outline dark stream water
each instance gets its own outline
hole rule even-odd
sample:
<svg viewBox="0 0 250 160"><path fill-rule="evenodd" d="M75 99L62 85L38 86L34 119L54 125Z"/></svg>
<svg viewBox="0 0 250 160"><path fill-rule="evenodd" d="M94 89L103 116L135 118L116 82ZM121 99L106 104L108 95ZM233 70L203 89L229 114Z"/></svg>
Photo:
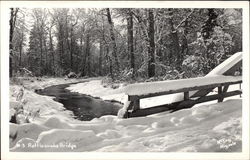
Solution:
<svg viewBox="0 0 250 160"><path fill-rule="evenodd" d="M122 106L121 104L116 102L104 101L100 99L92 97L87 95L71 92L68 90L64 88L66 88L72 84L77 84L75 83L71 83L67 84L64 84L51 86L41 90L36 90L36 94L37 93L41 95L51 96L55 97L54 100L64 105L65 109L72 111L74 114L75 118L84 121L88 121L93 119L94 118L100 117L104 115L117 115L118 111ZM83 82L79 82L77 83L81 83Z"/></svg>

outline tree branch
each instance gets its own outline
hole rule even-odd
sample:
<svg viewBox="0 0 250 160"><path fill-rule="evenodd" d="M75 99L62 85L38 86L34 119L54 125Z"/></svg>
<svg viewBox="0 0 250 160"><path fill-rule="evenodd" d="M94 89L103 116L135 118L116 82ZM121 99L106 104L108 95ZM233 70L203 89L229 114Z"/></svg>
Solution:
<svg viewBox="0 0 250 160"><path fill-rule="evenodd" d="M180 22L175 28L176 31L188 18L189 18L194 11L194 9Z"/></svg>

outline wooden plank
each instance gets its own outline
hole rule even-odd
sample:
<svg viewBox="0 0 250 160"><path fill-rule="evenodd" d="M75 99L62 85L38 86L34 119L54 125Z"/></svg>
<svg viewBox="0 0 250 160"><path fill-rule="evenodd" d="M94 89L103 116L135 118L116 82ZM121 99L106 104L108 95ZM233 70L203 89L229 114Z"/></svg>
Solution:
<svg viewBox="0 0 250 160"><path fill-rule="evenodd" d="M177 109L178 110L183 108L187 108L185 107L186 105L188 109L189 107L194 105L200 103L216 100L219 98L223 98L222 97L224 98L232 96L238 95L242 93L240 90L235 90L237 91L234 91L218 94L206 96L200 98L195 100L192 100L184 101L181 103L176 107Z"/></svg>
<svg viewBox="0 0 250 160"><path fill-rule="evenodd" d="M190 98L199 97L205 96L209 93L213 91L214 88L207 88L209 89L199 90L192 95L191 94Z"/></svg>
<svg viewBox="0 0 250 160"><path fill-rule="evenodd" d="M133 100L140 98L139 99L151 97L164 95L177 93L184 92L192 91L197 90L204 90L218 87L223 86L229 85L242 83L242 80L238 80L240 81L231 82L221 83L217 83L208 85L204 85L198 86L187 88L183 88L175 90L171 90L157 93L151 93L144 95L129 95L130 99L130 100L134 101Z"/></svg>
<svg viewBox="0 0 250 160"><path fill-rule="evenodd" d="M175 106L181 102L177 102L179 103L164 105L154 107L148 108L137 110L129 114L129 118L136 117L141 117L149 115L158 113L166 111L172 111L174 107Z"/></svg>
<svg viewBox="0 0 250 160"><path fill-rule="evenodd" d="M229 85L223 87L223 91L221 92L227 92L227 91L229 87Z"/></svg>
<svg viewBox="0 0 250 160"><path fill-rule="evenodd" d="M202 97L196 101L198 102L196 103L201 103L214 100L219 99L217 98L222 97L224 98L237 95L242 94L242 91L238 90L235 91L227 92L219 94L213 95Z"/></svg>
<svg viewBox="0 0 250 160"><path fill-rule="evenodd" d="M211 92L212 92L214 88L209 88L205 90L200 90L193 94L190 98L199 97L205 96ZM225 85L223 89L223 92L226 92L229 86L230 85Z"/></svg>

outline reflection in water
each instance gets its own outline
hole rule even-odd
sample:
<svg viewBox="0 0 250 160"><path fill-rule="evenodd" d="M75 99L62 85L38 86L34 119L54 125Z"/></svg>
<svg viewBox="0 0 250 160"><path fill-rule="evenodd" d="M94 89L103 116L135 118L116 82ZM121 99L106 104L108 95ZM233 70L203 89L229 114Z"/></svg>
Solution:
<svg viewBox="0 0 250 160"><path fill-rule="evenodd" d="M64 84L60 85L57 85L48 87L42 90L36 90L36 94L37 93L41 95L52 96L56 98L54 100L59 102L62 103L67 110L71 110L74 114L76 119L87 121L91 120L94 118L100 117L104 115L117 115L118 111L122 106L120 103L105 101L82 94L70 92L70 91L66 89L70 84Z"/></svg>

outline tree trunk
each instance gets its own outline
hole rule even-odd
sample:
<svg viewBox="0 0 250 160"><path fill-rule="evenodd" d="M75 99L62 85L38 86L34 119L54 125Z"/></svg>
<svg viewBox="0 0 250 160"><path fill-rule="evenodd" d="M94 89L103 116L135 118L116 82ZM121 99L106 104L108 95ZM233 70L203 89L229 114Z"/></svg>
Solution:
<svg viewBox="0 0 250 160"><path fill-rule="evenodd" d="M102 63L103 59L102 61L103 57L105 47L104 49L104 43L106 42L105 37L105 35L104 30L105 32L104 27L104 20L102 15L101 19L102 17L102 24L101 33L100 44L100 48L99 63L99 75L102 76L103 74L102 64L103 62Z"/></svg>
<svg viewBox="0 0 250 160"><path fill-rule="evenodd" d="M13 75L12 58L13 60L13 43L12 45L13 36L15 25L16 20L17 16L18 8L14 9L15 8L10 8L11 12L11 14L10 12L11 16L9 22L10 28L9 43L9 53L10 51L9 55L10 53L9 58L9 76L12 77Z"/></svg>
<svg viewBox="0 0 250 160"><path fill-rule="evenodd" d="M19 48L19 67L21 67L22 63L21 64L22 56L22 45L20 43Z"/></svg>
<svg viewBox="0 0 250 160"><path fill-rule="evenodd" d="M48 58L47 53L48 55L47 51L48 53L47 48L46 41L44 37L43 41L44 39L43 43L44 43L45 57L45 72L44 70L45 73L43 74L47 75L48 69Z"/></svg>
<svg viewBox="0 0 250 160"><path fill-rule="evenodd" d="M188 45L187 36L188 32L187 34L188 21L186 20L184 24L185 24L184 27L183 35L181 47L181 55L184 56L188 54Z"/></svg>
<svg viewBox="0 0 250 160"><path fill-rule="evenodd" d="M55 61L54 52L53 43L51 31L51 27L49 33L50 48L50 52L52 56L52 70L51 68L52 72L52 75L55 75Z"/></svg>
<svg viewBox="0 0 250 160"><path fill-rule="evenodd" d="M83 53L83 35L82 34L84 33L81 33L80 40L80 53L82 57L82 60L84 56L83 55L84 51ZM77 71L78 69L78 63L77 65ZM81 75L83 74L82 72ZM83 63L83 60L82 61ZM80 67L81 67L81 66L80 65ZM81 70L80 71L81 73Z"/></svg>
<svg viewBox="0 0 250 160"><path fill-rule="evenodd" d="M40 76L44 75L43 74L43 45L42 40L42 36L41 34L39 38L40 44Z"/></svg>
<svg viewBox="0 0 250 160"><path fill-rule="evenodd" d="M208 9L208 18L205 23L202 27L201 29L201 33L204 40L205 44L207 43L208 39L210 39L212 34L213 34L214 27L218 25L216 20L218 16L214 9ZM209 72L209 71L215 67L212 61L214 60L213 54L210 54L213 52L214 48L214 43L208 43L210 44L206 45L206 55L204 56L207 60L208 61L206 66L204 70L205 74Z"/></svg>
<svg viewBox="0 0 250 160"><path fill-rule="evenodd" d="M70 37L71 35L70 40L70 67L72 72L73 70L73 27L72 25L71 30Z"/></svg>
<svg viewBox="0 0 250 160"><path fill-rule="evenodd" d="M180 53L179 40L178 35L176 30L172 32L173 49L173 55L176 55L174 56L175 58L174 57L175 62L174 63L177 70L180 70L180 67L182 60Z"/></svg>
<svg viewBox="0 0 250 160"><path fill-rule="evenodd" d="M205 23L202 27L201 31L202 35L205 40L210 38L211 35L213 31L213 29L216 25L217 26L216 18L218 17L218 16L215 11L214 9L208 9L208 18Z"/></svg>
<svg viewBox="0 0 250 160"><path fill-rule="evenodd" d="M67 65L70 65L66 67L71 69L71 65L70 67L71 63L71 47L69 39L69 35L68 30L67 28L66 35L66 40L68 52L69 55L68 55L70 59L70 60L69 64L67 61Z"/></svg>
<svg viewBox="0 0 250 160"><path fill-rule="evenodd" d="M22 50L23 46L22 48L23 44L23 39L24 35L22 31L21 40L21 41L19 45L19 67L21 67L22 63Z"/></svg>
<svg viewBox="0 0 250 160"><path fill-rule="evenodd" d="M62 68L63 63L64 49L64 35L63 30L63 26L60 22L59 26L58 35L59 50L59 63Z"/></svg>
<svg viewBox="0 0 250 160"><path fill-rule="evenodd" d="M110 32L110 36L112 43L113 48L112 55L114 57L116 66L117 67L117 71L119 71L120 68L117 54L117 49L115 37L114 31L114 27L111 16L109 8L106 9L107 15L107 17L109 25ZM112 59L111 60L112 62Z"/></svg>
<svg viewBox="0 0 250 160"><path fill-rule="evenodd" d="M134 50L133 35L133 14L131 9L128 9L127 21L127 25L128 39L128 50L130 57L130 63L131 67L133 70L132 74L132 78L134 78L135 68L135 64L134 60L135 62L134 55Z"/></svg>
<svg viewBox="0 0 250 160"><path fill-rule="evenodd" d="M155 76L155 48L154 33L155 35L154 22L154 14L152 9L148 9L148 35L149 39L148 54L148 76L149 78Z"/></svg>
<svg viewBox="0 0 250 160"><path fill-rule="evenodd" d="M109 53L109 47L106 47L106 53L107 51L106 55L109 66L109 72L112 80L113 78L114 80L113 73L113 66Z"/></svg>
<svg viewBox="0 0 250 160"><path fill-rule="evenodd" d="M82 52L81 51L82 55L82 59L81 70L81 74L82 76L86 76L86 64L87 60L86 45L86 40L83 47L83 44L81 48ZM83 41L83 38L82 39Z"/></svg>
<svg viewBox="0 0 250 160"><path fill-rule="evenodd" d="M100 44L99 49L100 49L99 60L98 67L99 65L98 69L99 67L99 75L102 76L102 63L103 49L103 38L101 38L100 41L99 46Z"/></svg>
<svg viewBox="0 0 250 160"><path fill-rule="evenodd" d="M91 64L90 59L90 34L87 34L86 37L86 57L87 65L86 63L87 67L86 65L87 70L86 68L87 72L87 75L90 76L91 74L91 67L90 69L91 65L90 62Z"/></svg>
<svg viewBox="0 0 250 160"><path fill-rule="evenodd" d="M177 30L175 30L173 22L173 9L168 9L169 15L169 23L171 32L170 34L171 42L171 46L169 47L173 48L171 50L171 55L173 56L173 60L175 60L171 63L175 64L172 66L175 66L178 70L180 69L180 65L182 61L180 56L180 52L179 41Z"/></svg>

